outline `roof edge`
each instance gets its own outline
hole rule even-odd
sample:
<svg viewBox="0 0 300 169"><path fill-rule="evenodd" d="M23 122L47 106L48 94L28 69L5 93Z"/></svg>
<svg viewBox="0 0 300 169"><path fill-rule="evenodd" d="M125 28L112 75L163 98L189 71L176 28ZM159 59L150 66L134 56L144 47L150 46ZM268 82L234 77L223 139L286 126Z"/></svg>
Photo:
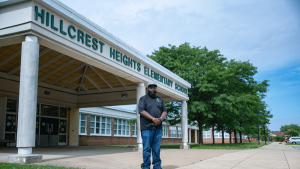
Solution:
<svg viewBox="0 0 300 169"><path fill-rule="evenodd" d="M90 26L94 28L104 34L108 41L134 55L138 58L145 61L145 63L149 63L151 65L155 65L156 69L157 69L165 74L170 77L174 77L175 76L178 78L174 79L183 85L189 88L191 88L191 84L172 72L145 55L130 45L120 39L92 21L77 12L63 3L58 0L35 0L33 1L41 2L45 3L54 8L54 10L58 10L57 9L54 5L58 5L66 10L67 11L59 11L62 13L68 16L69 15L65 12L70 12L71 14L76 16ZM6 0L9 1L16 1L20 2L23 1L27 1L25 0ZM91 30L87 25L86 27Z"/></svg>

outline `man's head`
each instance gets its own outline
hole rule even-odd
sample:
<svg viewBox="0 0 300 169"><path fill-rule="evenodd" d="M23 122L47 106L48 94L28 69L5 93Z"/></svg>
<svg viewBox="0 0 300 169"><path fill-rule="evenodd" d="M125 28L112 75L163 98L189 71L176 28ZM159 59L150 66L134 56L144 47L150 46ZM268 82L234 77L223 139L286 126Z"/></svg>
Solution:
<svg viewBox="0 0 300 169"><path fill-rule="evenodd" d="M156 96L156 92L157 86L155 82L149 82L148 85L148 95L153 98L157 97Z"/></svg>

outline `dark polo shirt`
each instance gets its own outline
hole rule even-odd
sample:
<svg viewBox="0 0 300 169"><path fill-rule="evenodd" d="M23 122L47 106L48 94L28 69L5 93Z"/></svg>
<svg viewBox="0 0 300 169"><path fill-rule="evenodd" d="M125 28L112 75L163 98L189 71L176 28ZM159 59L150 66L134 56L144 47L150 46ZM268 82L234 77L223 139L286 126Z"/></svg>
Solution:
<svg viewBox="0 0 300 169"><path fill-rule="evenodd" d="M142 111L146 111L147 112L152 116L159 119L163 111L167 112L165 104L163 99L157 96L155 97L157 98L152 98L148 95L145 95L140 98L138 106L138 112L141 113ZM141 130L147 130L156 129L162 129L162 124L161 124L157 126L152 126L150 125L154 122L151 120L149 120L147 119L141 115L140 116L140 122Z"/></svg>

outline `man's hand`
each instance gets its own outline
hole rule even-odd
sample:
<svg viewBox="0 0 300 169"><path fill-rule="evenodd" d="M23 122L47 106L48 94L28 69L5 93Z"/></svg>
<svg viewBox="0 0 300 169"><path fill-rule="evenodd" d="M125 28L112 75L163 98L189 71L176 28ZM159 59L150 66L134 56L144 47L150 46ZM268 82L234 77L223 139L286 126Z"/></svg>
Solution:
<svg viewBox="0 0 300 169"><path fill-rule="evenodd" d="M156 126L160 124L162 122L157 118L156 117L151 125L154 126Z"/></svg>

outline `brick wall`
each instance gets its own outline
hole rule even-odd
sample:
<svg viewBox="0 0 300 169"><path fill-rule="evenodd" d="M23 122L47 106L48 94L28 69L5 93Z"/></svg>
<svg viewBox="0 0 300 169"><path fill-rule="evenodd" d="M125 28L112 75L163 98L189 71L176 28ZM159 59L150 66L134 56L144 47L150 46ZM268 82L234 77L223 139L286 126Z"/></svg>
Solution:
<svg viewBox="0 0 300 169"><path fill-rule="evenodd" d="M95 146L114 145L136 145L137 143L137 138L135 137L128 137L108 136L92 136L82 135L80 136L79 137L79 145L82 146ZM161 144L178 143L182 143L182 138L162 138L161 143ZM203 139L204 143L211 143L213 142L212 138L205 138ZM215 143L222 143L222 138L215 138ZM229 138L225 138L224 141L225 143L229 143L230 139ZM232 143L234 143L234 141L232 138Z"/></svg>
<svg viewBox="0 0 300 169"><path fill-rule="evenodd" d="M114 118L111 118L111 134L113 137L114 133Z"/></svg>
<svg viewBox="0 0 300 169"><path fill-rule="evenodd" d="M106 136L79 136L79 145L82 146L95 146L112 145L133 145L137 144L137 138L135 137L124 137Z"/></svg>
<svg viewBox="0 0 300 169"><path fill-rule="evenodd" d="M107 136L92 136L82 135L80 136L79 137L79 145L82 146L95 146L114 145L136 145L137 143L137 138L135 137L125 137ZM182 143L182 138L162 138L161 143L161 144L176 143Z"/></svg>
<svg viewBox="0 0 300 169"><path fill-rule="evenodd" d="M71 146L78 146L79 142L79 135L78 137L79 133L79 108L74 108L72 107L69 113L70 117L69 115L69 144Z"/></svg>
<svg viewBox="0 0 300 169"><path fill-rule="evenodd" d="M130 137L126 137L114 136L114 118L111 118L111 136L98 136L90 135L90 115L87 115L86 127L87 135L80 135L77 139L77 145L84 146L94 146L115 145L136 145L137 143L137 138L135 137L131 137L132 135L132 124L130 124ZM75 123L74 121L77 117L77 121L79 121L79 114L76 115L76 111L73 107L70 112L70 127L75 129L76 127L77 131L74 132L78 132L78 127L79 123ZM162 138L161 143L161 144L178 143L182 143L182 138ZM71 136L72 132L71 130L70 139L70 145L76 145L76 137L72 136L72 142L71 140ZM191 130L192 134L191 138L192 138L191 142L195 144L195 133L194 135L195 130ZM208 138L208 139L204 138L206 139L203 139L204 143L211 143L213 142L212 138ZM216 138L214 143L222 143L222 139L220 138ZM224 138L225 143L229 143L229 138ZM168 126L168 136L170 136L170 126ZM198 130L197 137L197 142L199 139L199 132ZM177 133L178 135L178 127L176 127ZM211 136L213 134L211 129ZM234 139L232 139L232 142L234 142ZM75 113L72 113L72 109L73 111Z"/></svg>

